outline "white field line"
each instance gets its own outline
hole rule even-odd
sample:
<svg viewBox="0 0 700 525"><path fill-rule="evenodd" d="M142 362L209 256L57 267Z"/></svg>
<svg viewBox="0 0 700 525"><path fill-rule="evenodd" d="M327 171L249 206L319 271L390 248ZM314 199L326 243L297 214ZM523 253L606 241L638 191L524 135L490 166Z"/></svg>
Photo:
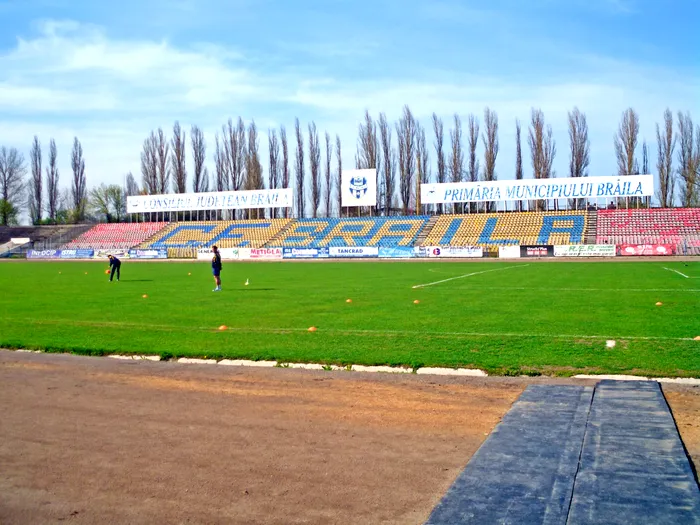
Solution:
<svg viewBox="0 0 700 525"><path fill-rule="evenodd" d="M663 289L655 288L651 289L629 288L569 288L571 287L562 288L546 287L548 288L536 287L521 287L509 286L505 287L491 286L482 286L476 285L469 289L476 291L509 290L507 291L518 290L535 290L541 292L577 291L586 292L682 292L699 293L700 289Z"/></svg>
<svg viewBox="0 0 700 525"><path fill-rule="evenodd" d="M689 278L689 276L677 270L665 267L663 267L663 269L676 273L687 279Z"/></svg>
<svg viewBox="0 0 700 525"><path fill-rule="evenodd" d="M335 335L368 335L394 337L399 336L422 337L455 337L524 338L529 337L563 339L579 339L632 340L649 341L653 340L670 341L695 341L693 337L642 336L626 335L594 335L538 333L502 332L435 331L410 330L340 329L319 327L316 334L321 333ZM22 321L37 324L69 324L95 326L134 328L148 328L153 330L218 332L286 334L308 332L307 328L296 327L286 328L264 327L228 327L223 331L218 331L216 327L157 325L110 321L42 320L27 318L12 318L7 320Z"/></svg>
<svg viewBox="0 0 700 525"><path fill-rule="evenodd" d="M468 277L481 274L505 270L515 268L520 268L525 267L530 265L528 263L523 265L519 265L501 268L494 269L475 272L459 276L453 277L438 281L424 284L416 285L412 287L413 289L422 288L451 281Z"/></svg>

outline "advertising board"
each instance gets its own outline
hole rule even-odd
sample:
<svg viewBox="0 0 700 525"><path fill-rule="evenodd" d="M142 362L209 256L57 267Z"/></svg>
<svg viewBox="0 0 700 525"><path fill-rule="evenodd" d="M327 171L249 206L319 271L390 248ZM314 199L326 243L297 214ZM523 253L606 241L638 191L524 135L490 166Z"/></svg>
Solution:
<svg viewBox="0 0 700 525"><path fill-rule="evenodd" d="M378 257L379 251L378 247L329 247L329 256L332 258L374 258Z"/></svg>
<svg viewBox="0 0 700 525"><path fill-rule="evenodd" d="M554 247L551 245L520 245L520 258L530 258L553 257L554 255Z"/></svg>
<svg viewBox="0 0 700 525"><path fill-rule="evenodd" d="M554 245L554 257L612 257L616 256L616 246L603 244L604 245Z"/></svg>
<svg viewBox="0 0 700 525"><path fill-rule="evenodd" d="M90 259L94 257L94 250L88 249L65 249L60 251L60 259Z"/></svg>
<svg viewBox="0 0 700 525"><path fill-rule="evenodd" d="M402 246L396 246L394 247L379 247L378 254L378 258L412 258L416 257L416 250L414 247Z"/></svg>
<svg viewBox="0 0 700 525"><path fill-rule="evenodd" d="M60 258L61 251L53 249L54 250L31 250L27 251L27 259L47 259Z"/></svg>
<svg viewBox="0 0 700 525"><path fill-rule="evenodd" d="M479 258L483 257L483 247L471 247L449 246L432 246L427 248L426 252L428 257L435 258Z"/></svg>
<svg viewBox="0 0 700 525"><path fill-rule="evenodd" d="M320 258L329 258L329 248L283 248L283 259L297 259Z"/></svg>
<svg viewBox="0 0 700 525"><path fill-rule="evenodd" d="M167 259L167 249L130 249L129 252L129 257L133 259Z"/></svg>
<svg viewBox="0 0 700 525"><path fill-rule="evenodd" d="M499 246L498 253L498 258L520 258L521 253L520 252L520 246L516 245L509 245L507 246Z"/></svg>
<svg viewBox="0 0 700 525"><path fill-rule="evenodd" d="M623 244L618 246L618 255L623 256L667 256L674 255L675 250L675 246L662 244L640 244L636 245L628 244Z"/></svg>
<svg viewBox="0 0 700 525"><path fill-rule="evenodd" d="M239 256L241 259L264 260L281 260L283 257L283 252L282 248L241 248L239 252Z"/></svg>

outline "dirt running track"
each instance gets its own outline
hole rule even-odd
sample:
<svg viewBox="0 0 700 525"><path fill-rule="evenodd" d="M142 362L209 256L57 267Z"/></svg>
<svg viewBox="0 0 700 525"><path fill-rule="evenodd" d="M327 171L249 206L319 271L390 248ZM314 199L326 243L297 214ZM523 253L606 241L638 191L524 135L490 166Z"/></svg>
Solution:
<svg viewBox="0 0 700 525"><path fill-rule="evenodd" d="M193 365L0 351L0 524L84 523L369 524L421 524L474 452L528 383L567 381L495 378L475 379ZM678 404L680 429L690 453L700 458L700 388L665 387L674 412Z"/></svg>

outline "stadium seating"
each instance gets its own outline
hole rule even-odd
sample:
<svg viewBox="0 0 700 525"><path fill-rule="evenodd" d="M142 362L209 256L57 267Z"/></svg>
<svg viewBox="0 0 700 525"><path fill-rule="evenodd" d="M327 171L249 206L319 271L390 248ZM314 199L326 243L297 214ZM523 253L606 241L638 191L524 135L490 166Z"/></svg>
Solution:
<svg viewBox="0 0 700 525"><path fill-rule="evenodd" d="M142 244L138 248L168 249L169 256L190 257L196 256L196 250L216 245L221 248L244 247L258 248L263 246L282 229L290 223L291 219L271 219L267 220L221 221L205 221L172 223L157 235Z"/></svg>
<svg viewBox="0 0 700 525"><path fill-rule="evenodd" d="M545 244L562 245L584 243L585 237L587 211L574 211L568 212L560 211L558 212L522 212L452 215L440 216L421 244L425 246L481 246L494 249L506 245L530 245Z"/></svg>
<svg viewBox="0 0 700 525"><path fill-rule="evenodd" d="M139 223L98 224L72 241L69 242L62 246L63 249L128 249L137 245L155 234L166 226L167 222L146 222Z"/></svg>
<svg viewBox="0 0 700 525"><path fill-rule="evenodd" d="M700 254L700 208L669 208L663 209L602 210L598 212L598 219L596 233L596 242L600 244L671 244L678 247L678 253L683 253L686 247L688 254Z"/></svg>
<svg viewBox="0 0 700 525"><path fill-rule="evenodd" d="M296 221L278 238L274 242L269 244L270 247L331 247L364 246L390 247L399 246L412 246L419 233L428 222L429 216L417 216L413 217L381 217L302 219Z"/></svg>

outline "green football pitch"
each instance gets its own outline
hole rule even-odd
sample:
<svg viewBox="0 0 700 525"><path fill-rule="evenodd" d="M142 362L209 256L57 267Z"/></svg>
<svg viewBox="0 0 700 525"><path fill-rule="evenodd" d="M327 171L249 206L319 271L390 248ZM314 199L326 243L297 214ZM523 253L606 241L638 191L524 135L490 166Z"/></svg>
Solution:
<svg viewBox="0 0 700 525"><path fill-rule="evenodd" d="M223 292L214 293L209 262L123 262L121 282L108 282L106 262L4 262L0 266L0 347L67 351L85 354L134 353L178 357L232 358L345 365L350 364L408 366L476 367L493 374L526 374L623 373L643 375L700 377L700 300L700 263L659 260L651 262L380 262L309 262L225 263L222 273Z"/></svg>

